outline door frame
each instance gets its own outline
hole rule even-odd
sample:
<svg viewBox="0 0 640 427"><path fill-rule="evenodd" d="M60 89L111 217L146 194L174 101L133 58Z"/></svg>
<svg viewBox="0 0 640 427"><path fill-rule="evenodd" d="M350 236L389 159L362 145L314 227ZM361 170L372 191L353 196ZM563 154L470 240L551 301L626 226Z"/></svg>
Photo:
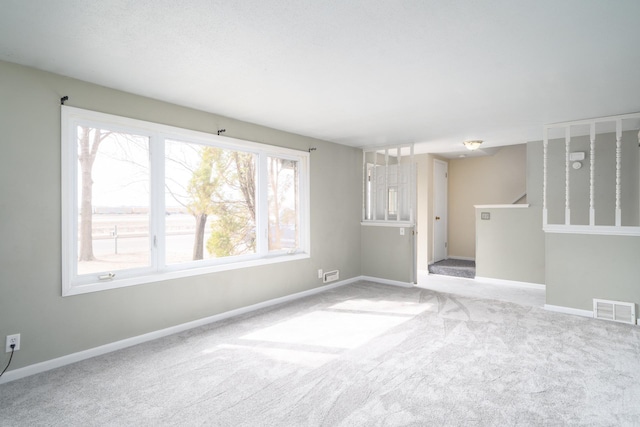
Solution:
<svg viewBox="0 0 640 427"><path fill-rule="evenodd" d="M437 209L436 201L440 192L444 192L444 204L443 208L444 214L440 220L444 222L443 231L443 237L445 248L443 260L448 258L448 230L447 232L448 224L448 162L434 158L433 171L433 214L431 219L433 227L432 251L432 261L436 262L436 240L437 235L436 230L436 207ZM438 188L436 184L440 181L436 179L436 177L438 166L444 166L445 176L443 183L443 188Z"/></svg>

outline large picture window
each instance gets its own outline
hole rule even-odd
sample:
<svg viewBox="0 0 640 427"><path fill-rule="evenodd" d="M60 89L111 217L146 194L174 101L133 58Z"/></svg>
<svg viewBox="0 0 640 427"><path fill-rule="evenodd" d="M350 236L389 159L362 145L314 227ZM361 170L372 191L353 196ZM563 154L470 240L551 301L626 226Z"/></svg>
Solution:
<svg viewBox="0 0 640 427"><path fill-rule="evenodd" d="M63 106L62 116L63 262L63 296L143 283L152 281L309 257L308 153Z"/></svg>

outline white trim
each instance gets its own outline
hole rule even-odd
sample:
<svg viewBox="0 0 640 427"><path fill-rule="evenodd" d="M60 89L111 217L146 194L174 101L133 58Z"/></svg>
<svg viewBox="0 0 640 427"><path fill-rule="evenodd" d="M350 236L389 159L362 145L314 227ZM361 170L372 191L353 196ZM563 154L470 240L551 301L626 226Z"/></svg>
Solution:
<svg viewBox="0 0 640 427"><path fill-rule="evenodd" d="M633 113L629 113L620 115L607 116L588 119L584 119L566 122L559 122L551 124L545 125L543 129L560 128L567 126L589 125L593 122L598 123L607 122L611 122L618 119L632 119L640 117L640 112Z"/></svg>
<svg viewBox="0 0 640 427"><path fill-rule="evenodd" d="M501 279L492 278L477 276L473 279L480 282L483 282L497 284L517 287L526 288L537 289L542 290L546 290L546 284L541 284L529 282L516 281Z"/></svg>
<svg viewBox="0 0 640 427"><path fill-rule="evenodd" d="M415 286L415 284L407 282L397 281L393 280L374 277L368 276L359 276L358 280L369 281L389 285L402 287L407 288L411 288Z"/></svg>
<svg viewBox="0 0 640 427"><path fill-rule="evenodd" d="M555 312L580 316L585 317L593 318L593 311L573 308L569 307L560 306L545 304L544 307L545 310Z"/></svg>
<svg viewBox="0 0 640 427"><path fill-rule="evenodd" d="M474 205L474 208L478 209L481 208L487 208L485 209L494 208L529 208L531 204L491 204L487 205Z"/></svg>
<svg viewBox="0 0 640 427"><path fill-rule="evenodd" d="M371 280L383 283L383 279L372 278L368 279L359 276L312 289L273 299L221 313L197 320L188 322L163 329L128 338L85 350L6 372L0 379L0 384L5 383L50 370L91 358L164 337L254 311L313 295L362 280Z"/></svg>
<svg viewBox="0 0 640 427"><path fill-rule="evenodd" d="M62 296L65 297L92 292L97 292L107 290L175 279L195 276L233 270L293 261L305 259L309 259L310 255L306 253L295 253L235 262L228 262L214 265L161 272L147 275L132 277L111 282L80 284L69 287Z"/></svg>
<svg viewBox="0 0 640 427"><path fill-rule="evenodd" d="M640 236L640 227L634 226L600 226L578 225L548 224L543 227L544 232L550 233L573 234L605 235L626 236Z"/></svg>
<svg viewBox="0 0 640 427"><path fill-rule="evenodd" d="M391 227L414 227L415 223L407 221L403 221L393 222L390 221L384 222L372 220L373 221L361 221L361 226L368 226Z"/></svg>

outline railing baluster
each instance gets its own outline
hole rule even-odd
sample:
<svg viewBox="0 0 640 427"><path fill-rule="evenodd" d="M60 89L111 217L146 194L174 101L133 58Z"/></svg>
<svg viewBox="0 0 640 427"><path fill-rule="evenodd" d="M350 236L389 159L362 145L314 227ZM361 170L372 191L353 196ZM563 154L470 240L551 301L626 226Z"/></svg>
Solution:
<svg viewBox="0 0 640 427"><path fill-rule="evenodd" d="M571 224L570 210L570 146L570 126L565 127L565 222L566 226Z"/></svg>
<svg viewBox="0 0 640 427"><path fill-rule="evenodd" d="M595 226L595 204L594 197L595 175L595 142L596 138L595 127L595 122L592 122L590 126L590 194L590 201L589 222L590 226Z"/></svg>
<svg viewBox="0 0 640 427"><path fill-rule="evenodd" d="M548 151L548 128L544 127L543 152L543 186L542 190L543 194L543 226L546 226L548 222L547 199L547 173Z"/></svg>
<svg viewBox="0 0 640 427"><path fill-rule="evenodd" d="M638 134L638 143L640 148L640 135L638 123L640 119L640 113L627 114L544 125L543 131L543 162L542 193L543 229L548 232L640 236L640 220L634 224L622 225L622 205L636 199L629 191L635 191L636 183L628 187L629 173L625 162L625 177L622 173L622 156L633 153L626 153L636 143L623 146L622 136L624 130L634 129ZM548 210L560 208L561 196L553 197L553 192L549 192L550 185L560 187L561 166L556 162L562 158L554 155L555 150L550 152L548 146L551 135L559 140L561 135L556 135L562 128L565 132L565 202L564 223L559 220L549 225L548 218ZM582 147L582 139L587 126L589 130L589 174L571 171L574 166L577 171L582 165L577 162L580 158L584 159L584 153L575 157L576 163L572 164L571 142L572 132L580 137L577 143ZM576 189L574 192L576 208L582 219L586 213L586 206L582 207L588 196L588 224L585 217L583 224L572 224L571 209L571 178ZM612 127L615 123L615 154L612 153ZM597 220L608 214L607 224L597 224ZM596 165L596 139L601 150L598 154L598 165ZM588 194L578 189L584 187L588 178ZM605 135L609 142L605 143L602 137L598 137L598 132ZM608 204L602 205L601 200L609 200ZM634 210L640 202L634 202ZM603 152L609 153L601 159ZM625 210L631 208L625 204ZM623 177L625 193L623 194ZM613 220L610 213L614 214Z"/></svg>
<svg viewBox="0 0 640 427"><path fill-rule="evenodd" d="M615 220L615 225L619 227L621 224L621 161L621 144L622 128L621 119L617 119L616 122L616 197Z"/></svg>

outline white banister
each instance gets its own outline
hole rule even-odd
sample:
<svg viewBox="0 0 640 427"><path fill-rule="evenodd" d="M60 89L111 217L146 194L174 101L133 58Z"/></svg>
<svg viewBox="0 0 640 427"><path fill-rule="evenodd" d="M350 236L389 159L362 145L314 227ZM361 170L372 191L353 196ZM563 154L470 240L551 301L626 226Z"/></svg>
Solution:
<svg viewBox="0 0 640 427"><path fill-rule="evenodd" d="M385 151L385 170L384 193L384 201L383 199L384 205L384 221L388 221L389 201L389 185L388 187L389 179L389 151L388 147Z"/></svg>
<svg viewBox="0 0 640 427"><path fill-rule="evenodd" d="M565 127L565 224L569 226L571 222L570 207L570 138L570 126Z"/></svg>
<svg viewBox="0 0 640 427"><path fill-rule="evenodd" d="M589 224L594 227L595 224L595 203L594 198L595 176L595 142L596 138L595 127L595 122L590 124L590 187L589 194L590 200L589 204L590 208L589 215Z"/></svg>
<svg viewBox="0 0 640 427"><path fill-rule="evenodd" d="M544 129L543 150L543 190L542 188L543 196L543 226L547 225L548 218L547 205L547 173L548 151L548 129L546 128Z"/></svg>
<svg viewBox="0 0 640 427"><path fill-rule="evenodd" d="M366 163L366 155L367 154L363 153L362 160L363 179L363 183L362 187L363 195L367 194L367 182L369 179L368 173L369 174ZM362 199L362 216L361 216L364 220L366 217L366 205L367 201L365 196Z"/></svg>
<svg viewBox="0 0 640 427"><path fill-rule="evenodd" d="M410 175L409 179L415 181L417 178L415 171L416 166L414 162L414 147L413 143L410 147ZM409 219L412 224L415 219L415 203L411 203L409 211ZM416 186L411 185L410 188L410 201L415 201L417 198L416 190L417 192ZM400 217L400 215L397 216Z"/></svg>
<svg viewBox="0 0 640 427"><path fill-rule="evenodd" d="M371 210L372 215L371 216L374 221L378 220L377 215L377 209L378 183L378 176L377 157L377 153L374 152L374 161L372 169L371 186L371 190L370 194L372 199L371 204L372 207Z"/></svg>
<svg viewBox="0 0 640 427"><path fill-rule="evenodd" d="M631 141L623 140L623 134L631 130L638 133L638 140L640 144L640 112L628 114L573 121L546 125L543 129L543 158L542 197L543 227L546 232L555 233L566 233L640 236L640 220L634 224L622 225L622 207L629 211L629 218L640 216L635 212L636 206L627 206L630 200L640 200L628 192L635 190L636 184L629 181L640 164L634 165L632 171L627 171L627 160L625 160L624 175L622 168L623 158L631 148ZM548 189L560 188L562 178L564 178L564 221L558 219L556 223L548 224L548 212L550 208L555 212L561 208L561 194L554 198ZM564 177L561 178L561 165L552 160L554 156L559 162L561 154L554 150L549 151L550 135L552 144L559 142L564 129ZM571 147L584 147L588 135L589 174L580 171L586 153L571 153ZM571 224L572 201L574 213L574 220L580 224ZM596 139L598 143L598 163L596 166ZM596 226L596 215L602 224ZM637 207L640 212L640 202L633 202ZM602 205L603 200L609 200L608 205ZM640 177L637 186L640 196ZM615 136L615 148L611 143ZM588 194L586 189L588 179ZM552 215L556 218L560 215Z"/></svg>
<svg viewBox="0 0 640 427"><path fill-rule="evenodd" d="M620 201L621 193L621 148L622 126L622 120L617 118L616 123L616 191L615 224L617 227L621 226L621 199Z"/></svg>

